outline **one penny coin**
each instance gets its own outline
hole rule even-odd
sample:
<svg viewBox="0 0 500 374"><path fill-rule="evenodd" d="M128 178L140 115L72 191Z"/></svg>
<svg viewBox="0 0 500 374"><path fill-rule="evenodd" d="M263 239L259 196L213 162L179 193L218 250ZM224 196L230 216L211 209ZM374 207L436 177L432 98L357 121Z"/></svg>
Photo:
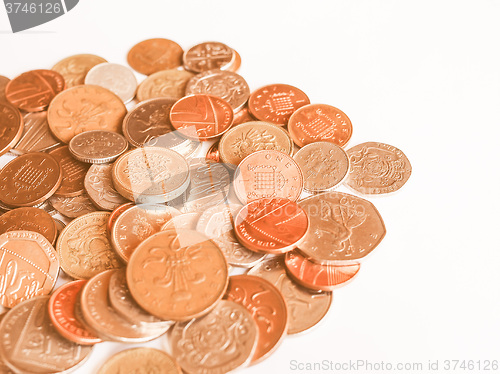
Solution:
<svg viewBox="0 0 500 374"><path fill-rule="evenodd" d="M208 162L215 162L217 163L221 161L220 156L219 145L219 141L217 141L213 144L212 144L207 152L205 159Z"/></svg>
<svg viewBox="0 0 500 374"><path fill-rule="evenodd" d="M184 63L184 67L188 70L198 73L209 70L215 69L228 70L232 65L236 57L233 49L222 43L218 42L204 42L194 46L184 53L183 59Z"/></svg>
<svg viewBox="0 0 500 374"><path fill-rule="evenodd" d="M82 162L95 164L99 164L112 162L116 159L128 149L128 145L127 141L122 135L115 132L99 130L92 130L77 135L69 142L69 150L74 158Z"/></svg>
<svg viewBox="0 0 500 374"><path fill-rule="evenodd" d="M6 104L10 104L9 103L5 96L5 89L7 85L10 81L10 79L4 76L1 76L0 74L0 103Z"/></svg>
<svg viewBox="0 0 500 374"><path fill-rule="evenodd" d="M124 350L112 356L99 370L96 374L116 374L128 372L129 373L140 373L144 370L148 370L149 373L168 374L182 374L182 371L176 360L165 352L157 349L146 347L142 347Z"/></svg>
<svg viewBox="0 0 500 374"><path fill-rule="evenodd" d="M51 155L44 153L30 153L18 157L8 163L0 172L0 200L5 204L12 206L34 206L41 203L54 194L61 184L62 178L62 169L58 161Z"/></svg>
<svg viewBox="0 0 500 374"><path fill-rule="evenodd" d="M241 66L242 60L240 55L237 51L233 49L235 56L235 57L232 64L228 67L228 70L234 72L238 71Z"/></svg>
<svg viewBox="0 0 500 374"><path fill-rule="evenodd" d="M132 47L128 54L127 59L128 62L131 67L138 72L146 75L150 75L161 70L176 68L182 65L183 49L176 43L167 39L157 38L145 40Z"/></svg>
<svg viewBox="0 0 500 374"><path fill-rule="evenodd" d="M99 86L89 85L84 85L71 88L64 91L53 100L49 108L47 117L50 129L55 137L64 143L68 143L76 135L83 132L91 130L105 130L117 132L121 131L122 122L127 112L126 108L120 98L110 91Z"/></svg>
<svg viewBox="0 0 500 374"><path fill-rule="evenodd" d="M23 132L24 124L23 118L18 110L10 105L0 102L0 156L6 153L17 144L21 137Z"/></svg>
<svg viewBox="0 0 500 374"><path fill-rule="evenodd" d="M89 169L85 177L84 183L85 189L87 192L88 196L95 206L102 210L108 210L110 211L115 209L119 206L128 202L128 200L118 193L115 188L112 181L112 171L113 165L109 164L94 164Z"/></svg>
<svg viewBox="0 0 500 374"><path fill-rule="evenodd" d="M201 94L187 96L181 99L174 104L170 112L170 119L174 128L178 130L181 135L194 140L203 141L218 137L229 129L233 120L233 110L227 101L211 95Z"/></svg>
<svg viewBox="0 0 500 374"><path fill-rule="evenodd" d="M20 208L14 209L0 216L0 234L10 231L23 230L35 232L41 234L54 246L57 235L57 229L56 224L51 215L42 209L31 207Z"/></svg>
<svg viewBox="0 0 500 374"><path fill-rule="evenodd" d="M66 83L66 87L69 88L84 84L85 78L90 69L96 65L108 62L103 58L95 55L87 54L80 54L65 58L56 64L52 69L62 75Z"/></svg>
<svg viewBox="0 0 500 374"><path fill-rule="evenodd" d="M106 88L115 94L125 103L127 103L134 99L138 85L137 80L133 72L128 67L114 63L103 63L93 67L87 74L85 80L85 85L97 85Z"/></svg>
<svg viewBox="0 0 500 374"><path fill-rule="evenodd" d="M243 108L234 114L233 125L234 126L235 126L248 122L255 121L255 119L250 113L248 107L248 102Z"/></svg>
<svg viewBox="0 0 500 374"><path fill-rule="evenodd" d="M54 194L55 196L68 197L74 197L80 195L85 191L84 184L85 176L90 166L77 160L72 155L68 146L62 146L51 151L48 153L58 161L62 169L62 181L60 186Z"/></svg>
<svg viewBox="0 0 500 374"><path fill-rule="evenodd" d="M168 98L173 100L177 100L185 96L185 92L188 81L194 76L194 74L184 70L170 69L156 72L148 77L139 85L137 93L137 99L142 102L143 101L155 98Z"/></svg>
<svg viewBox="0 0 500 374"><path fill-rule="evenodd" d="M24 125L20 139L10 151L12 153L18 155L33 152L43 152L54 148L60 145L59 141L53 137L50 131L47 120L47 112L37 112L35 113L27 113L24 117Z"/></svg>
<svg viewBox="0 0 500 374"><path fill-rule="evenodd" d="M51 70L34 70L22 74L9 82L5 88L6 98L12 105L19 109L30 112L39 112L47 109L54 97L65 89L65 82L63 76L56 72Z"/></svg>
<svg viewBox="0 0 500 374"><path fill-rule="evenodd" d="M52 196L49 200L51 206L58 212L62 215L69 218L74 218L82 216L82 215L96 211L97 209L92 202L86 193L75 197L70 197L68 198L64 197Z"/></svg>

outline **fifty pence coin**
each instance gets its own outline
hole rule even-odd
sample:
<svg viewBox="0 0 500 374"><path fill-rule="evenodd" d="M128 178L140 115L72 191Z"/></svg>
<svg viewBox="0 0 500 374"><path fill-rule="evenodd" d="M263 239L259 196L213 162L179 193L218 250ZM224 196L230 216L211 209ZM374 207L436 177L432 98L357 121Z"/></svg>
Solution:
<svg viewBox="0 0 500 374"><path fill-rule="evenodd" d="M89 169L85 177L84 183L85 189L87 192L88 196L95 206L102 210L108 210L110 211L115 209L119 206L128 202L128 200L118 193L113 184L112 177L112 172L113 164L94 164Z"/></svg>
<svg viewBox="0 0 500 374"><path fill-rule="evenodd" d="M218 42L204 42L194 46L184 53L183 59L184 67L188 70L198 73L209 70L214 69L228 70L232 65L236 57L233 49L222 43Z"/></svg>
<svg viewBox="0 0 500 374"><path fill-rule="evenodd" d="M188 81L194 76L194 74L184 70L170 69L156 72L148 77L139 85L137 93L137 99L142 102L143 101L155 98L168 98L175 101L185 96L185 92Z"/></svg>
<svg viewBox="0 0 500 374"><path fill-rule="evenodd" d="M170 40L161 38L155 38L142 41L131 48L126 59L131 67L138 72L146 75L150 75L160 70L176 68L182 64L183 49L176 43Z"/></svg>
<svg viewBox="0 0 500 374"><path fill-rule="evenodd" d="M42 152L47 151L60 145L59 141L53 137L50 131L47 120L47 112L37 112L35 113L27 113L24 117L24 125L20 139L10 151L13 154L19 155L31 152Z"/></svg>
<svg viewBox="0 0 500 374"><path fill-rule="evenodd" d="M54 194L55 196L68 197L72 197L80 195L85 191L84 184L85 176L89 168L88 165L77 160L73 157L68 147L69 146L62 146L51 151L48 153L58 161L62 169L62 183Z"/></svg>
<svg viewBox="0 0 500 374"><path fill-rule="evenodd" d="M57 63L52 69L62 75L66 83L66 87L69 88L80 85L83 85L86 76L90 69L96 65L107 62L106 60L99 56L88 54L81 54L75 55L66 58Z"/></svg>
<svg viewBox="0 0 500 374"><path fill-rule="evenodd" d="M18 110L9 104L4 103L0 101L0 156L6 153L17 144L22 135L23 130L24 126L24 122L23 118Z"/></svg>
<svg viewBox="0 0 500 374"><path fill-rule="evenodd" d="M93 67L87 74L85 80L85 84L90 85L97 85L105 88L116 94L124 103L127 103L134 99L138 84L134 74L128 67L114 63L103 63Z"/></svg>
<svg viewBox="0 0 500 374"><path fill-rule="evenodd" d="M112 162L116 159L128 149L128 144L126 139L120 134L114 132L99 130L94 130L79 134L72 138L69 144L69 150L74 158L82 162L96 164L108 163Z"/></svg>

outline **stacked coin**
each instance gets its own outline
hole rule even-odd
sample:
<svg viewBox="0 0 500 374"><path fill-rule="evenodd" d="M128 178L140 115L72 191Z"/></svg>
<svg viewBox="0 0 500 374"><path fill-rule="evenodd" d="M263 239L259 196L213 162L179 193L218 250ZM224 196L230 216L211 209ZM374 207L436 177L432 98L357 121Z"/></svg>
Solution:
<svg viewBox="0 0 500 374"><path fill-rule="evenodd" d="M10 309L0 322L0 363L7 371L47 373L68 372L84 365L94 345L107 341L138 344L168 335L168 353L150 348L131 348L112 357L99 369L100 374L137 371L177 373L222 373L258 363L270 356L287 334L298 334L320 323L332 304L332 290L347 284L359 273L361 261L379 245L385 234L384 222L374 205L363 198L333 189L345 185L361 195L384 194L398 190L410 178L411 164L397 147L371 141L343 150L352 135L352 123L344 112L328 104L311 104L305 92L287 84L270 84L252 92L244 78L236 73L242 62L239 53L221 42L203 42L185 51L174 41L159 38L142 41L130 50L126 59L133 70L147 76L139 85L131 69L90 54L66 57L50 70L32 70L10 80L0 76L0 155L10 152L15 157L0 170L0 285L0 305ZM70 279L54 290L60 268ZM207 155L199 155L203 143L210 143ZM242 274L229 276L233 266ZM136 100L129 111L124 104Z"/></svg>

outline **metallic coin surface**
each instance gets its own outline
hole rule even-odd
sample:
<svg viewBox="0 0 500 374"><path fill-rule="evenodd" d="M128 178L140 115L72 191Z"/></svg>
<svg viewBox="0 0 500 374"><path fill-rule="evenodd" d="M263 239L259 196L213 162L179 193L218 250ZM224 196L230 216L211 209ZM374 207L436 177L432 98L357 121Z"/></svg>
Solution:
<svg viewBox="0 0 500 374"><path fill-rule="evenodd" d="M82 162L97 164L107 163L112 162L116 159L128 149L128 145L127 141L122 135L115 132L98 130L94 130L79 134L72 138L69 144L69 150L74 158Z"/></svg>
<svg viewBox="0 0 500 374"><path fill-rule="evenodd" d="M181 229L196 230L197 223L201 213L195 212L185 213L173 217L162 226L161 231L166 230L173 229L171 230Z"/></svg>
<svg viewBox="0 0 500 374"><path fill-rule="evenodd" d="M133 252L139 244L152 235L160 231L163 225L171 219L180 213L177 209L160 204L141 204L132 207L123 212L116 220L112 228L110 236L113 247L116 252L124 262L128 262Z"/></svg>
<svg viewBox="0 0 500 374"><path fill-rule="evenodd" d="M54 246L57 235L57 228L54 219L45 211L41 209L32 207L22 207L7 212L0 216L0 234L10 231L24 230L36 232L42 235Z"/></svg>
<svg viewBox="0 0 500 374"><path fill-rule="evenodd" d="M294 201L298 199L303 189L303 176L299 167L291 157L281 152L273 150L262 150L251 154L241 161L235 173L234 184L234 189L237 196L240 201L245 204L250 201L262 198L269 198L282 197Z"/></svg>
<svg viewBox="0 0 500 374"><path fill-rule="evenodd" d="M174 128L178 130L181 135L194 140L203 141L218 137L229 129L233 120L233 111L228 102L215 96L203 94L197 94L185 97L176 102L173 106L170 112L170 119Z"/></svg>
<svg viewBox="0 0 500 374"><path fill-rule="evenodd" d="M232 63L228 68L228 70L234 72L238 71L241 66L241 62L242 62L240 54L235 50L233 50L235 57Z"/></svg>
<svg viewBox="0 0 500 374"><path fill-rule="evenodd" d="M244 78L234 72L215 69L216 70L211 70L205 71L193 77L187 84L185 93L186 95L197 94L207 94L221 98L228 102L235 112L239 111L247 102L250 95L250 89Z"/></svg>
<svg viewBox="0 0 500 374"><path fill-rule="evenodd" d="M50 151L49 154L55 158L59 163L62 169L62 183L54 194L55 196L66 197L74 197L80 195L85 192L84 183L85 176L90 166L77 160L72 156L68 146L62 146Z"/></svg>
<svg viewBox="0 0 500 374"><path fill-rule="evenodd" d="M352 262L356 263L371 252L381 241L385 235L386 231L384 223L377 209L368 201L350 194L338 192L327 192L302 199L298 204L307 212L310 222L310 228L306 237L298 246L299 250L308 258L316 263L334 265L344 265Z"/></svg>
<svg viewBox="0 0 500 374"><path fill-rule="evenodd" d="M110 211L115 209L119 206L128 202L129 201L117 192L113 184L112 177L112 172L113 164L94 164L89 169L85 177L84 183L85 189L90 199L95 206L102 210L108 210Z"/></svg>
<svg viewBox="0 0 500 374"><path fill-rule="evenodd" d="M206 209L199 218L196 229L208 237L219 246L226 257L227 261L230 265L244 267L252 267L263 259L266 254L257 253L248 249L240 244L236 236L234 228L234 220L242 206L238 204L223 204Z"/></svg>
<svg viewBox="0 0 500 374"><path fill-rule="evenodd" d="M208 162L216 162L216 163L221 161L220 157L219 146L219 141L217 141L212 145L211 145L205 157L205 160Z"/></svg>
<svg viewBox="0 0 500 374"><path fill-rule="evenodd" d="M183 59L184 67L188 70L198 73L209 70L216 69L227 70L230 68L236 57L233 49L222 43L218 42L205 42L194 46L184 53Z"/></svg>
<svg viewBox="0 0 500 374"><path fill-rule="evenodd" d="M68 198L64 197L53 196L49 199L50 205L62 215L69 218L76 218L88 213L95 212L97 209L92 202L86 193L75 197Z"/></svg>
<svg viewBox="0 0 500 374"><path fill-rule="evenodd" d="M106 60L99 56L88 54L80 54L65 58L56 64L52 69L62 75L66 83L66 87L69 88L79 85L83 85L87 74L95 65L107 62Z"/></svg>
<svg viewBox="0 0 500 374"><path fill-rule="evenodd" d="M161 70L176 68L182 65L182 61L183 49L176 43L167 39L157 38L142 41L131 48L128 54L127 59L129 65L138 72L146 75L150 75Z"/></svg>
<svg viewBox="0 0 500 374"><path fill-rule="evenodd" d="M242 124L236 127L233 127L222 136L219 145L220 157L222 162L237 165L247 156L255 152L262 150L275 150L286 154L291 155L293 150L293 143L288 134L279 127L269 123L258 121L250 121Z"/></svg>
<svg viewBox="0 0 500 374"><path fill-rule="evenodd" d="M185 92L187 83L194 75L193 73L183 70L173 69L169 69L156 72L145 79L139 86L137 92L137 99L142 102L143 101L155 98L168 98L175 101L185 96Z"/></svg>
<svg viewBox="0 0 500 374"><path fill-rule="evenodd" d="M255 119L250 113L248 107L248 102L244 107L234 114L233 125L234 126L235 126L248 122L255 121Z"/></svg>
<svg viewBox="0 0 500 374"><path fill-rule="evenodd" d="M180 155L174 151L159 147L146 147L132 150L124 154L113 164L112 175L113 184L118 192L124 197L137 203L162 203L173 199L181 195L187 188L190 182L189 175L189 168L185 159Z"/></svg>
<svg viewBox="0 0 500 374"><path fill-rule="evenodd" d="M0 156L6 153L17 144L22 135L24 124L23 118L18 110L9 104L0 102Z"/></svg>
<svg viewBox="0 0 500 374"><path fill-rule="evenodd" d="M312 262L299 252L294 251L286 254L285 260L285 264L287 272L293 280L304 287L314 290L330 291L343 286L354 278L358 273L360 269L360 263L345 265L324 265Z"/></svg>
<svg viewBox="0 0 500 374"><path fill-rule="evenodd" d="M323 104L310 104L300 108L292 114L288 123L288 129L293 140L300 148L308 144L319 141L327 141L336 144L341 147L347 144L352 135L352 123L345 113L339 109L329 105Z"/></svg>
<svg viewBox="0 0 500 374"><path fill-rule="evenodd" d="M287 275L283 257L279 256L265 260L251 269L247 274L261 277L269 281L280 290L286 302L287 306L289 323L287 332L289 335L303 332L311 328L321 321L328 311L330 307L333 297L331 292L312 292L298 285Z"/></svg>
<svg viewBox="0 0 500 374"><path fill-rule="evenodd" d="M31 152L42 152L47 151L61 144L53 136L50 131L47 120L47 112L37 112L35 113L27 113L24 117L24 125L20 139L10 151L13 154L19 155Z"/></svg>
<svg viewBox="0 0 500 374"><path fill-rule="evenodd" d="M226 289L228 278L227 263L220 249L203 235L195 231L178 229L158 232L141 243L132 254L127 269L127 282L132 295L139 305L150 313L165 320L184 321L204 315L210 311L222 297Z"/></svg>
<svg viewBox="0 0 500 374"><path fill-rule="evenodd" d="M59 260L54 249L48 240L39 233L28 231L10 231L0 235L0 249L1 253L0 262L0 304L8 308L12 308L21 302L39 295L47 295L52 289L55 284L58 275L59 267Z"/></svg>
<svg viewBox="0 0 500 374"><path fill-rule="evenodd" d="M128 202L119 206L112 211L108 219L107 226L107 232L109 237L111 234L112 228L118 217L124 212L128 209L136 205L132 202Z"/></svg>
<svg viewBox="0 0 500 374"><path fill-rule="evenodd" d="M146 347L142 347L124 350L112 356L99 370L97 374L145 373L158 374L182 374L182 370L174 358L162 351L157 349Z"/></svg>
<svg viewBox="0 0 500 374"><path fill-rule="evenodd" d="M340 147L333 143L327 142L314 142L303 147L295 153L293 157L301 169L304 176L304 189L309 192L314 193L327 191L339 185L345 178L349 170L349 160L345 151Z"/></svg>
<svg viewBox="0 0 500 374"><path fill-rule="evenodd" d="M25 206L34 206L43 202L48 198L53 195L60 185L62 180L62 170L58 161L52 156L45 153L30 153L15 158L2 168L0 172L0 199L5 205L22 207Z"/></svg>
<svg viewBox="0 0 500 374"><path fill-rule="evenodd" d="M59 236L59 235L66 226L66 224L60 220L56 218L53 218L54 221L56 225L57 231L57 236ZM57 237L56 238L57 240Z"/></svg>
<svg viewBox="0 0 500 374"><path fill-rule="evenodd" d="M103 63L93 67L87 74L85 80L85 85L95 85L103 87L109 90L115 94L125 103L127 103L134 99L138 85L137 80L133 72L128 67L114 63Z"/></svg>
<svg viewBox="0 0 500 374"><path fill-rule="evenodd" d="M173 354L177 359L183 370L188 373L211 374L223 374L244 366L249 362L255 350L258 337L258 328L251 314L243 305L227 300L218 301L217 306L207 315L189 322L177 323L174 327L170 339Z"/></svg>
<svg viewBox="0 0 500 374"><path fill-rule="evenodd" d="M71 88L64 91L54 98L48 110L47 117L50 129L55 137L63 143L68 143L76 135L83 132L91 130L105 130L117 132L121 131L122 122L127 112L126 108L120 98L110 91L99 86L91 85L84 85Z"/></svg>
<svg viewBox="0 0 500 374"><path fill-rule="evenodd" d="M122 264L112 248L107 236L106 225L110 213L106 212L94 212L86 214L75 219L68 224L59 237L56 244L56 249L61 263L61 267L66 274L76 279L88 279L99 273L109 269L115 269L120 268Z"/></svg>
<svg viewBox="0 0 500 374"><path fill-rule="evenodd" d="M10 79L4 76L1 76L0 74L0 103L7 104L9 104L5 96L5 89L7 85L10 81Z"/></svg>
<svg viewBox="0 0 500 374"><path fill-rule="evenodd" d="M20 304L7 313L0 325L0 349L3 357L7 359L7 364L18 372L25 373L51 374L61 372L75 368L84 362L92 350L92 347L80 345L70 341L61 336L54 328L48 314L48 296L41 296Z"/></svg>
<svg viewBox="0 0 500 374"><path fill-rule="evenodd" d="M402 187L408 180L412 172L412 168L408 159L402 151L393 146L382 143L374 142L367 142L355 146L347 151L350 163L350 170L346 180L346 184L357 192L368 195L375 194L383 194L396 191Z"/></svg>
<svg viewBox="0 0 500 374"><path fill-rule="evenodd" d="M37 112L46 110L53 98L58 94L65 89L66 85L63 77L57 72L50 70L34 70L22 74L9 82L5 89L6 98L12 105L19 109L29 112Z"/></svg>
<svg viewBox="0 0 500 374"><path fill-rule="evenodd" d="M80 292L87 281L81 280L77 280L65 284L60 287L52 294L48 303L48 307L49 317L53 325L57 332L67 339L78 344L85 345L93 345L103 341L96 336L83 325L75 318L75 305L76 299L80 296Z"/></svg>
<svg viewBox="0 0 500 374"><path fill-rule="evenodd" d="M238 275L230 277L228 287L226 293L225 298L240 304L249 310L257 324L258 330L258 340L256 350L250 362L254 363L261 361L270 355L278 346L286 334L288 326L288 313L286 303L280 291L272 284L268 281L259 277L248 275Z"/></svg>
<svg viewBox="0 0 500 374"><path fill-rule="evenodd" d="M306 94L296 87L284 84L273 84L261 88L253 92L250 97L248 103L249 111L253 117L261 121L271 122L273 124L282 126L287 124L292 114L299 108L310 103L309 99Z"/></svg>

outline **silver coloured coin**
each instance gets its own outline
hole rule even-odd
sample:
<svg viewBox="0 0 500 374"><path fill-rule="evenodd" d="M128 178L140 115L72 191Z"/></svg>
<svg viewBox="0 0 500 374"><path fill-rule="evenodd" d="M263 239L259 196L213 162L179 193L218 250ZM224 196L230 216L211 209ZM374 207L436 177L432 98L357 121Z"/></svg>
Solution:
<svg viewBox="0 0 500 374"><path fill-rule="evenodd" d="M113 63L102 63L93 67L87 74L85 80L85 84L90 85L97 85L105 88L116 94L124 103L128 103L135 97L138 85L137 80L132 70L125 66Z"/></svg>

